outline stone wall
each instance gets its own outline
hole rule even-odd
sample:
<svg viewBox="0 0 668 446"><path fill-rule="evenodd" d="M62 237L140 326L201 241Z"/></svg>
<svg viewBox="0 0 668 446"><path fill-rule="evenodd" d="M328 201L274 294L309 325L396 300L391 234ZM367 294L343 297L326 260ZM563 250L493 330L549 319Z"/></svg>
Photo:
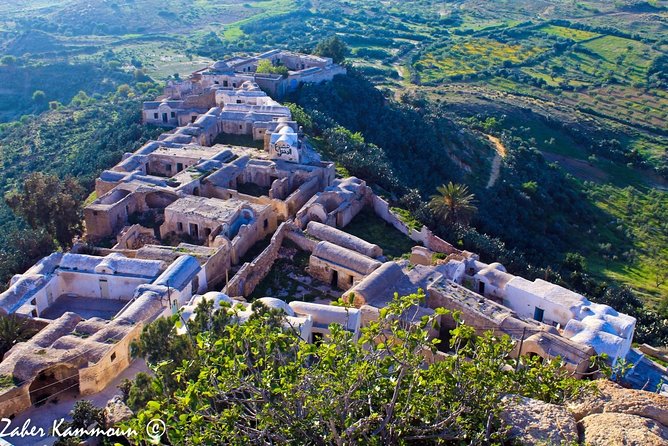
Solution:
<svg viewBox="0 0 668 446"><path fill-rule="evenodd" d="M24 385L10 389L4 393L0 394L0 417L4 418L8 418L21 412L32 406L29 390L29 383L25 383Z"/></svg>
<svg viewBox="0 0 668 446"><path fill-rule="evenodd" d="M226 277L231 265L231 247L229 242L225 238L225 243L218 247L217 251L207 261L204 266L206 277L207 285L209 289L218 288L218 284L222 283Z"/></svg>
<svg viewBox="0 0 668 446"><path fill-rule="evenodd" d="M275 214L268 212L257 216L256 220L249 224L242 225L238 233L231 242L232 249L231 254L233 264L237 264L249 249L258 241L262 239L275 230L277 223ZM263 223L266 218L267 222L267 226L265 229Z"/></svg>
<svg viewBox="0 0 668 446"><path fill-rule="evenodd" d="M272 237L269 246L250 263L245 263L225 287L222 291L230 296L247 296L251 294L255 288L271 269L287 232L289 231L289 223L285 222L280 225Z"/></svg>
<svg viewBox="0 0 668 446"><path fill-rule="evenodd" d="M256 204L267 205L271 205L280 220L286 221L290 217L288 207L289 198L285 202L278 199L273 199L266 196L257 197L240 193L236 190L207 184L205 187L205 196L212 198L217 198L226 200L231 198Z"/></svg>
<svg viewBox="0 0 668 446"><path fill-rule="evenodd" d="M389 205L386 201L374 194L372 197L372 204L375 214L402 233L406 235L414 241L422 244L429 249L435 252L450 254L461 254L461 251L457 249L452 245L433 234L431 230L423 225L420 231L410 228L401 220L400 216L395 213L391 210Z"/></svg>
<svg viewBox="0 0 668 446"><path fill-rule="evenodd" d="M138 249L145 244L141 240L154 237L154 229L144 227L138 224L133 225L125 228L117 237L117 243L114 247L114 249Z"/></svg>
<svg viewBox="0 0 668 446"><path fill-rule="evenodd" d="M123 371L129 367L132 360L130 357L130 343L139 338L144 324L137 324L125 337L118 342L94 365L84 368L79 371L79 389L81 395L90 395L101 391L106 387Z"/></svg>
<svg viewBox="0 0 668 446"><path fill-rule="evenodd" d="M291 224L291 230L286 233L286 238L295 244L299 249L303 251L312 252L319 241L312 238L307 237L304 232L295 226L293 228Z"/></svg>
<svg viewBox="0 0 668 446"><path fill-rule="evenodd" d="M319 191L319 181L318 177L312 177L296 189L293 193L289 195L285 201L287 208L286 213L292 216L313 196Z"/></svg>

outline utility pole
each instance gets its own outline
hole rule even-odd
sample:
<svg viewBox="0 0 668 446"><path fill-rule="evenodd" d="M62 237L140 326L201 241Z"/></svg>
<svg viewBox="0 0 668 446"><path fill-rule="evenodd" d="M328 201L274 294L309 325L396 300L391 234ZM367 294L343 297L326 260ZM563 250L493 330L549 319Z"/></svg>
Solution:
<svg viewBox="0 0 668 446"><path fill-rule="evenodd" d="M524 327L522 332L522 336L520 342L520 344L518 353L516 367L515 372L517 372L519 370L521 354L522 353L523 343L525 336L526 331L526 327Z"/></svg>

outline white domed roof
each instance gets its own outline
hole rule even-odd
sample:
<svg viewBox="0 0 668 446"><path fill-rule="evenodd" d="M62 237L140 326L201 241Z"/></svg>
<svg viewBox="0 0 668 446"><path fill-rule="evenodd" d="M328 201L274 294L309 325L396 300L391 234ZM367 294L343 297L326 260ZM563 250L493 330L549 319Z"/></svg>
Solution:
<svg viewBox="0 0 668 446"><path fill-rule="evenodd" d="M269 297L258 298L257 301L261 302L269 308L278 309L282 310L286 315L291 316L295 316L294 310L284 301L280 299Z"/></svg>

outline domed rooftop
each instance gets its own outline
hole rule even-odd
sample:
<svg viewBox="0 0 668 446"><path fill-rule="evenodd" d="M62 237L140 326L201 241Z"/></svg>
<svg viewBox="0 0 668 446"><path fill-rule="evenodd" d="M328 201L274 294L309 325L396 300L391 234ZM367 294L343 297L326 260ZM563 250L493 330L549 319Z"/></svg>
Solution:
<svg viewBox="0 0 668 446"><path fill-rule="evenodd" d="M231 69L228 64L224 61L218 61L216 62L210 66L211 69L217 71L227 71L231 70Z"/></svg>
<svg viewBox="0 0 668 446"><path fill-rule="evenodd" d="M264 297L256 300L270 308L275 309L279 309L283 311L286 315L291 316L295 316L294 310L284 301L280 299L269 297Z"/></svg>
<svg viewBox="0 0 668 446"><path fill-rule="evenodd" d="M243 82L240 88L246 91L258 91L260 90L259 86L255 83L251 81L247 80L248 81Z"/></svg>

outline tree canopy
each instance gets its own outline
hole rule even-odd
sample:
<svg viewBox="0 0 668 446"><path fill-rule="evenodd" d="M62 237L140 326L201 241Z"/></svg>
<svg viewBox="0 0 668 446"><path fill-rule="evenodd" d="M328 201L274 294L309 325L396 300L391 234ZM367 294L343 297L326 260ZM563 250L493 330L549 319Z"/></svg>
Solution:
<svg viewBox="0 0 668 446"><path fill-rule="evenodd" d="M337 36L333 36L318 43L314 51L315 54L320 56L332 58L333 62L339 64L344 63L348 49L344 42Z"/></svg>
<svg viewBox="0 0 668 446"><path fill-rule="evenodd" d="M74 178L69 177L63 180L53 175L49 175L38 172L28 175L21 190L12 192L6 196L6 202L16 215L21 217L34 229L43 229L57 241L61 247L70 247L73 237L81 230L81 201L85 191Z"/></svg>
<svg viewBox="0 0 668 446"><path fill-rule="evenodd" d="M446 185L442 185L437 188L437 194L432 195L429 205L438 217L447 224L468 224L478 208L474 204L475 200L475 196L470 193L467 186L450 182Z"/></svg>
<svg viewBox="0 0 668 446"><path fill-rule="evenodd" d="M253 316L242 324L236 322L237 309L229 308L213 313L207 304L198 311L196 321L187 323L188 335L174 336L175 326L182 326L178 315L172 318L170 332L165 338L166 322L158 321L161 328L156 330L148 326L141 336L141 344L151 350L144 351L156 374L152 383L135 383L126 393L139 401L136 390L140 385L153 397L127 425L144 435L147 421L158 418L166 422L167 429L161 441L173 444L293 444L343 445L364 444L484 444L501 441L505 435L496 418L503 395L515 393L557 403L586 385L563 373L558 359L542 363L525 359L521 367L508 356L514 345L508 337L497 337L489 333L477 338L472 328L460 324L451 332L450 355L438 354L439 341L431 339L428 332L447 311L443 309L408 324L425 295L420 292L396 299L380 312L379 319L362 328L359 339L336 323L330 326L330 334L317 344L306 343L284 318L284 314L255 303Z"/></svg>
<svg viewBox="0 0 668 446"><path fill-rule="evenodd" d="M266 59L263 59L258 62L258 65L256 71L258 73L279 74L284 76L288 76L287 75L289 71L287 67L283 65L273 65L272 62Z"/></svg>

